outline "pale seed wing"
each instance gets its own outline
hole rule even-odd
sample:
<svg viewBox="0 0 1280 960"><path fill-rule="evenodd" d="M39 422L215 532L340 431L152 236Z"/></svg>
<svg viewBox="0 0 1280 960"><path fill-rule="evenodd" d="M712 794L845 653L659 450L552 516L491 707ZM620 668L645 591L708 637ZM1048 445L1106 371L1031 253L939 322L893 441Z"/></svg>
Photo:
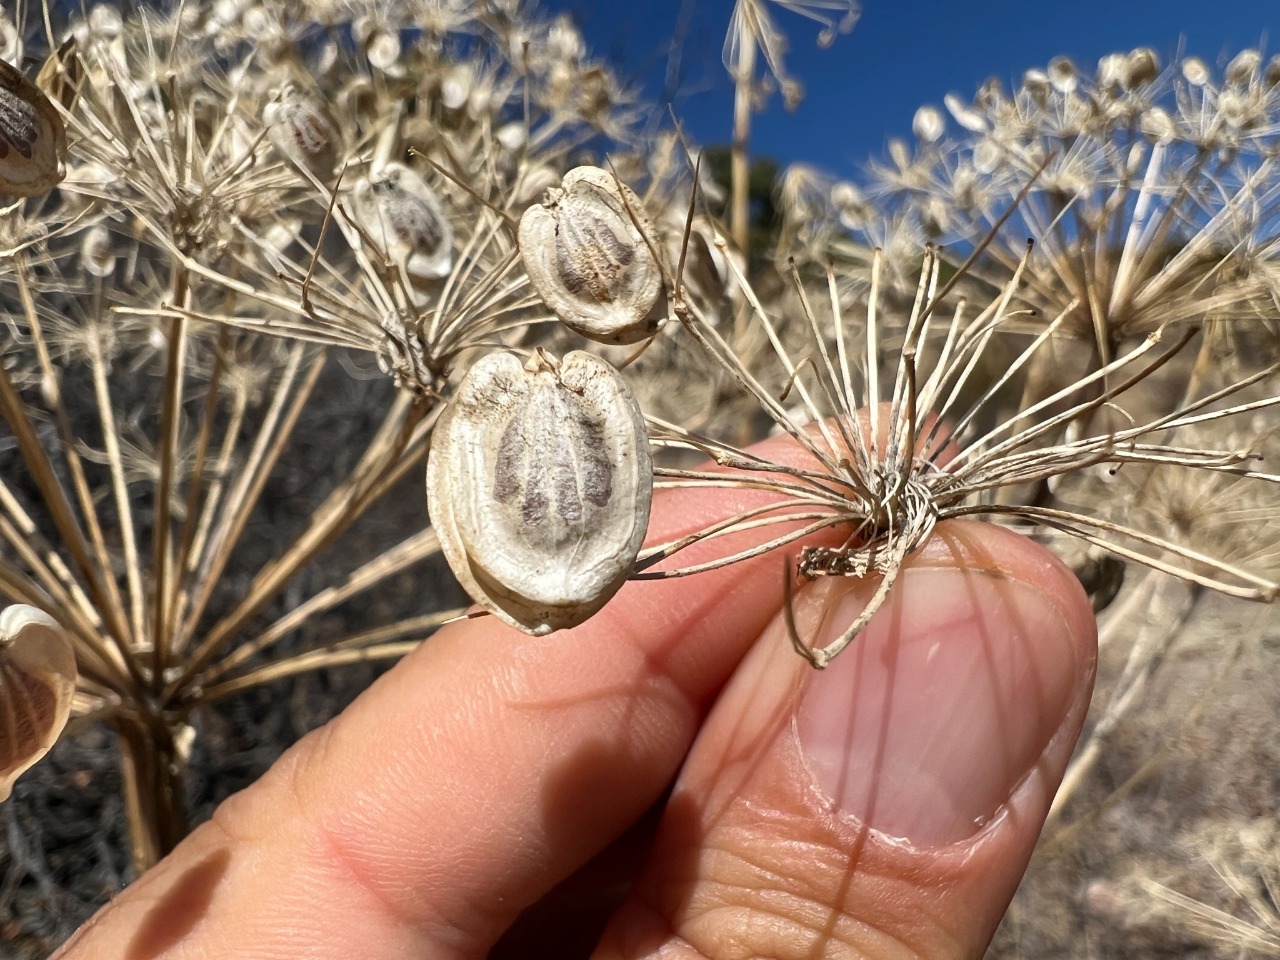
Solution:
<svg viewBox="0 0 1280 960"><path fill-rule="evenodd" d="M71 641L52 617L37 608L16 604L0 612L0 801L7 798L17 777L41 759L57 740L68 720L76 677L76 665Z"/></svg>
<svg viewBox="0 0 1280 960"><path fill-rule="evenodd" d="M652 487L652 467L642 415L624 380L605 361L577 351L558 362L542 352L526 365L512 354L492 354L480 360L464 378L435 431L428 471L429 505L452 569L477 602L526 633L542 634L581 623L599 609L623 583L634 564L647 527Z"/></svg>
<svg viewBox="0 0 1280 960"><path fill-rule="evenodd" d="M46 193L65 177L66 135L62 121L46 95L24 77L22 73L4 61L0 61L0 194L25 197Z"/></svg>
<svg viewBox="0 0 1280 960"><path fill-rule="evenodd" d="M363 232L391 259L400 262L411 276L431 280L446 277L452 268L453 244L452 226L438 195L414 170L400 163L388 163L380 170L357 183L354 192L355 218Z"/></svg>
<svg viewBox="0 0 1280 960"><path fill-rule="evenodd" d="M634 343L652 336L665 310L663 276L653 252L658 249L655 230L644 213L638 198L630 189L617 183L612 173L593 167L578 167L568 173L559 188L550 189L543 201L528 208L519 222L519 245L526 272L541 298L567 326L590 339L611 344Z"/></svg>
<svg viewBox="0 0 1280 960"><path fill-rule="evenodd" d="M278 99L268 104L263 111L263 121L267 125L268 137L279 152L323 181L332 177L342 150L342 136L326 105L316 96L289 85L282 90Z"/></svg>

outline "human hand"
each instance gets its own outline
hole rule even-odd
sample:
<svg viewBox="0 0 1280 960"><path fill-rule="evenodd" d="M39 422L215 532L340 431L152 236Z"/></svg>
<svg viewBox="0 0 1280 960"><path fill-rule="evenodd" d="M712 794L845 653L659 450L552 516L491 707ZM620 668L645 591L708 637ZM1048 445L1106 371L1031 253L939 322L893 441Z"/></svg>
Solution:
<svg viewBox="0 0 1280 960"><path fill-rule="evenodd" d="M335 960L482 957L522 913L640 818L679 773L639 878L602 937L595 958L682 957L968 957L982 954L1024 871L1086 712L1095 662L1095 629L1087 598L1068 570L1033 543L992 525L950 521L910 559L884 608L848 650L819 673L793 652L780 612L784 597L777 553L685 579L627 585L593 620L574 630L532 639L486 617L447 627L385 675L336 720L297 743L260 782L227 801L173 853L94 917L58 955L59 960L227 958ZM860 581L828 578L797 593L796 619L807 642L826 642L855 617L871 591ZM678 490L656 496L650 539L669 539L766 496L740 490ZM692 558L718 556L723 544L698 543ZM541 948L512 944L513 955L538 956Z"/></svg>

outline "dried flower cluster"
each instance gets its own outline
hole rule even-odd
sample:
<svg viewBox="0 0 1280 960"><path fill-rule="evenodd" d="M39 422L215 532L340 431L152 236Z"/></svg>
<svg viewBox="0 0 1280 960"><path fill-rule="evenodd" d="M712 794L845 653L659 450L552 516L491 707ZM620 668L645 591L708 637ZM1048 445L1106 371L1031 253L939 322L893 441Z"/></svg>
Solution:
<svg viewBox="0 0 1280 960"><path fill-rule="evenodd" d="M954 94L945 98L946 113L927 105L915 114L915 144L892 141L886 158L872 167L872 182L861 188L798 168L789 175L795 231L814 231L803 218L842 225L884 247L894 267L916 258L923 242L972 246L996 227L996 236L970 270L973 277L1000 287L1022 263L1025 241L1033 237L1038 250L1023 270L1017 301L1050 318L1072 303L1063 334L1090 341L1101 362L1108 362L1121 342L1178 322L1273 320L1275 312L1274 264L1279 233L1273 137L1280 117L1280 57L1264 64L1257 51L1242 51L1218 77L1202 61L1189 57L1163 70L1154 51L1144 48L1103 58L1092 77L1061 57L1042 70L1029 70L1012 94L990 79L969 102ZM1015 197L1023 197L1007 220L1003 219Z"/></svg>
<svg viewBox="0 0 1280 960"><path fill-rule="evenodd" d="M996 289L1009 290L1014 345L995 349L977 381L1005 383L988 402L987 426L1036 408L1054 415L1074 406L1081 414L1033 442L1040 456L1093 434L1119 437L1145 422L1156 427L1145 463L1090 467L996 496L1006 508L1081 512L1188 548L1199 557L1161 547L1159 557L1204 574L1221 561L1275 583L1280 560L1274 533L1280 514L1276 489L1275 364L1280 352L1276 138L1280 116L1280 61L1248 49L1214 67L1190 56L1164 67L1155 51L1143 48L1104 57L1090 74L1063 57L1027 74L1013 92L990 80L971 99L948 94L941 108L923 106L914 117L915 143L894 142L863 183L840 181L812 168L795 167L784 180L787 226L781 247L810 272L833 254L840 266L839 302L862 303L870 281L873 245L883 249L881 298L909 303L922 243L940 243L946 269L971 259L950 295L983 302ZM1209 590L1129 569L1123 591L1102 619L1102 672L1094 712L1055 803L1043 877L1029 882L1022 923L1070 893L1054 880L1099 857L1098 810L1129 807L1142 818L1152 796L1142 791L1191 717L1167 711L1180 645L1206 636L1217 675L1243 655ZM1150 339L1183 344L1180 354L1112 399L1114 364ZM1186 469L1194 454L1212 448L1254 455L1252 470ZM1001 378L1023 343L1047 334L1049 339L1010 382ZM1085 915L1058 937L1078 940L1089 927ZM1212 421L1203 416L1229 407L1234 390L1238 414ZM1035 948L1011 935L1006 951L1022 956ZM1237 765L1203 758L1229 782ZM1137 730L1152 731L1142 751L1132 749ZM1177 772L1169 771L1163 789L1177 790ZM1218 690L1225 704L1238 697Z"/></svg>
<svg viewBox="0 0 1280 960"><path fill-rule="evenodd" d="M34 81L6 64L0 110L0 193L7 194L0 241L0 604L6 607L0 663L8 722L0 732L5 786L47 750L71 714L68 736L82 740L98 723L112 734L98 783L120 782L133 875L174 845L210 804L192 791L218 750L219 710L240 711L257 690L331 667L396 659L460 610L422 494L423 463L460 354L481 347L573 349L520 267L517 219L574 165L611 150L617 167L672 192L682 175L660 151L631 152L639 118L614 74L589 57L574 27L506 3L422 3L405 4L185 3L168 8L95 5L65 22L54 8L0 26L13 61L47 58ZM3 848L0 870L51 947L94 905L92 900L48 905L47 854ZM610 515L637 551L647 509L614 471ZM588 433L627 390L609 365L594 380L619 388L568 421ZM624 442L637 466L629 481L648 493L643 430ZM77 869L94 899L110 891L83 862ZM540 425L563 420L555 396ZM625 560L606 579L626 577Z"/></svg>

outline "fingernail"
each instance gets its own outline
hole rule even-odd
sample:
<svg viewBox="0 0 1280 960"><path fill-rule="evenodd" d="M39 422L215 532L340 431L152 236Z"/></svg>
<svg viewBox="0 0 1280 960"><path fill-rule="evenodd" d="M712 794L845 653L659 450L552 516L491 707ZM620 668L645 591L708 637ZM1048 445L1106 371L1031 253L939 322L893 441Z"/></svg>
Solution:
<svg viewBox="0 0 1280 960"><path fill-rule="evenodd" d="M1065 614L1040 591L1005 574L971 569L918 567L904 571L885 605L854 642L823 671L811 674L797 704L796 731L815 785L836 807L874 829L923 847L952 843L971 837L993 818L1039 761L1071 710L1084 673L1079 645ZM821 605L818 642L829 643L861 612L869 591L855 581L831 581L813 586L800 600Z"/></svg>

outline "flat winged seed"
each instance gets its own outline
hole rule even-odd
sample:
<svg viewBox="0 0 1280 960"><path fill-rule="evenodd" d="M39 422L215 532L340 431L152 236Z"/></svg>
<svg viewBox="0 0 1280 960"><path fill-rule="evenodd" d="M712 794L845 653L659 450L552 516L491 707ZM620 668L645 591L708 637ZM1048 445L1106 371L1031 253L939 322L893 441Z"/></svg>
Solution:
<svg viewBox="0 0 1280 960"><path fill-rule="evenodd" d="M559 361L540 350L526 363L512 353L487 354L468 372L435 427L427 469L428 508L453 573L475 601L507 623L535 636L578 625L599 610L624 582L636 561L648 524L652 492L652 465L643 416L625 380L606 361L585 352L571 352Z"/></svg>
<svg viewBox="0 0 1280 960"><path fill-rule="evenodd" d="M653 252L659 249L654 228L643 211L639 198L610 172L585 165L569 171L558 187L549 188L542 202L529 207L520 219L518 239L525 270L539 295L567 326L590 339L609 344L633 343L652 336L665 312L663 276Z"/></svg>
<svg viewBox="0 0 1280 960"><path fill-rule="evenodd" d="M452 266L453 231L441 200L417 173L403 164L392 162L357 183L354 190L354 214L359 227L390 257L402 263L408 274L423 279L438 279L448 275Z"/></svg>
<svg viewBox="0 0 1280 960"><path fill-rule="evenodd" d="M32 196L47 193L65 177L67 148L65 129L60 117L47 96L19 71L6 62L0 60L0 195L19 196Z"/></svg>
<svg viewBox="0 0 1280 960"><path fill-rule="evenodd" d="M76 665L71 641L53 618L37 608L25 605L13 605L0 612L0 801L7 798L17 777L41 759L57 740L68 720L76 677Z"/></svg>
<svg viewBox="0 0 1280 960"><path fill-rule="evenodd" d="M268 103L263 109L263 119L267 127L269 138L278 151L291 161L308 170L323 181L333 176L342 145L342 138L337 126L324 103L316 97L304 93L291 84L281 91L279 98Z"/></svg>

